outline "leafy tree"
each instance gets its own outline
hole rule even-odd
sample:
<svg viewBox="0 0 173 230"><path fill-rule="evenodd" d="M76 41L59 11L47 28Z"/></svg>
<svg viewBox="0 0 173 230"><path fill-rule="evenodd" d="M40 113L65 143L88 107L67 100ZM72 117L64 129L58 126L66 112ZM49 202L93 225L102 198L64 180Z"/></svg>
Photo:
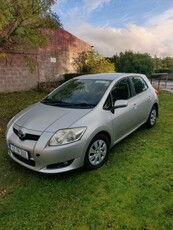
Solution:
<svg viewBox="0 0 173 230"><path fill-rule="evenodd" d="M116 63L119 57L118 55L113 55L115 56L105 58L115 65L116 68Z"/></svg>
<svg viewBox="0 0 173 230"><path fill-rule="evenodd" d="M51 7L55 2L55 0L0 0L0 54L7 50L20 50L30 48L28 49L34 48L38 48L44 46L47 42L48 38L46 32L43 33L43 29L51 28L58 26L62 26L58 16L51 11Z"/></svg>
<svg viewBox="0 0 173 230"><path fill-rule="evenodd" d="M173 70L173 58L169 57L166 57L165 59L164 57L162 61L164 69L171 70Z"/></svg>
<svg viewBox="0 0 173 230"><path fill-rule="evenodd" d="M115 69L114 64L112 64L109 60L105 58L97 52L95 51L91 51L93 52L83 52L79 54L77 58L74 59L74 65L76 69L77 72L82 74L85 73L85 74L90 73L102 73L106 72L108 73L115 72Z"/></svg>
<svg viewBox="0 0 173 230"><path fill-rule="evenodd" d="M147 75L148 77L152 75L154 71L154 62L152 58L149 54L145 53L146 54L135 53L132 51L127 51L124 53L120 53L119 56L114 56L114 58L110 61L114 61L114 63L118 72L135 73L141 73Z"/></svg>
<svg viewBox="0 0 173 230"><path fill-rule="evenodd" d="M164 65L162 60L159 56L159 58L155 56L153 59L154 63L154 71L156 72L160 72L160 70L164 69Z"/></svg>
<svg viewBox="0 0 173 230"><path fill-rule="evenodd" d="M73 58L73 65L77 73L83 73L84 71L83 69L87 62L88 53L83 51L84 52L79 53L77 57L75 58Z"/></svg>
<svg viewBox="0 0 173 230"><path fill-rule="evenodd" d="M155 56L154 59L155 68L155 72L169 72L173 70L173 59L172 57L160 58L159 56L159 58Z"/></svg>

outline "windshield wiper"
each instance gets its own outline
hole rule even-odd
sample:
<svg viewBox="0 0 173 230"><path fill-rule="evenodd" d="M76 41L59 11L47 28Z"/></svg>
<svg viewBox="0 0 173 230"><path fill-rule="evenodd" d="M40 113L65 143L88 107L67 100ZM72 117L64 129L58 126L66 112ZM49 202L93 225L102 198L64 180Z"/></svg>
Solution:
<svg viewBox="0 0 173 230"><path fill-rule="evenodd" d="M41 103L49 105L57 106L61 106L64 107L62 106L68 107L73 106L75 105L67 102L56 100L52 100L48 98L46 98L42 100Z"/></svg>
<svg viewBox="0 0 173 230"><path fill-rule="evenodd" d="M56 100L48 99L50 98L46 98L44 99L40 102L47 104L66 104L66 102Z"/></svg>
<svg viewBox="0 0 173 230"><path fill-rule="evenodd" d="M94 107L96 104L82 103L77 103L72 105L81 106L85 106Z"/></svg>
<svg viewBox="0 0 173 230"><path fill-rule="evenodd" d="M42 103L56 106L60 106L75 107L93 107L97 104L82 103L72 103L61 101L56 100L52 100L48 98L46 98L41 101Z"/></svg>

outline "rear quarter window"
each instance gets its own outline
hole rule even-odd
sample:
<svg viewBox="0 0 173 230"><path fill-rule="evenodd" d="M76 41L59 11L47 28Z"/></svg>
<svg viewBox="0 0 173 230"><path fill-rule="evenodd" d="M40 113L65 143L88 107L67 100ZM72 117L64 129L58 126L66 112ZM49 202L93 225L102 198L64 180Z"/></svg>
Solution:
<svg viewBox="0 0 173 230"><path fill-rule="evenodd" d="M133 82L136 93L137 94L138 94L147 90L148 88L148 86L144 79L141 77L132 77L132 82Z"/></svg>

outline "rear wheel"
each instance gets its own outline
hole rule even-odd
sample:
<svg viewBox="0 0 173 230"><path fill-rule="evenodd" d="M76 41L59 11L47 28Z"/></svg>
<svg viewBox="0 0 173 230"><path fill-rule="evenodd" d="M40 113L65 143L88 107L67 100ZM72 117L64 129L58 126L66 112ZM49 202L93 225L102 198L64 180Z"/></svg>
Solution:
<svg viewBox="0 0 173 230"><path fill-rule="evenodd" d="M155 127L154 126L156 122L157 116L157 110L155 106L153 106L150 112L150 114L146 123L149 128Z"/></svg>
<svg viewBox="0 0 173 230"><path fill-rule="evenodd" d="M103 134L99 134L94 137L89 146L86 153L85 158L84 164L85 168L90 169L95 169L99 167L105 163L107 159L108 156L109 144L108 138L104 135Z"/></svg>

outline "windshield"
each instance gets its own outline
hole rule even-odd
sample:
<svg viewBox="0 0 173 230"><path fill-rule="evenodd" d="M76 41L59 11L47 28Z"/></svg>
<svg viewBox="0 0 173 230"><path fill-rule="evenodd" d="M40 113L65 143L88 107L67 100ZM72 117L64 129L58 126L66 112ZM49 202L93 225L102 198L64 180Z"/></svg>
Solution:
<svg viewBox="0 0 173 230"><path fill-rule="evenodd" d="M47 96L42 102L43 103L55 106L72 107L92 108L97 105L104 93L108 87L111 81L110 80L106 80L86 79L72 79L59 87L54 91Z"/></svg>

